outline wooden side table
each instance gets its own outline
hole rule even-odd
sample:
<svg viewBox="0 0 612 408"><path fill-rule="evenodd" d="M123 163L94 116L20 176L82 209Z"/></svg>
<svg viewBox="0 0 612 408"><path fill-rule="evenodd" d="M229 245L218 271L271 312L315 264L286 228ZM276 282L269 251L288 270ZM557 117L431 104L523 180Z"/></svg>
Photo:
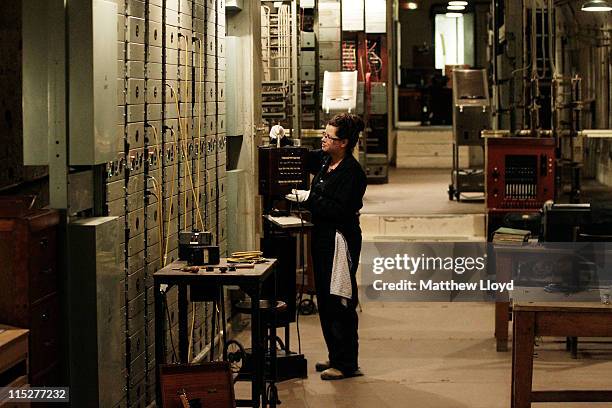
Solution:
<svg viewBox="0 0 612 408"><path fill-rule="evenodd" d="M30 331L0 324L0 387L24 387L28 385L29 354L28 351L28 335ZM7 394L0 393L0 408L29 407L30 403L13 403L6 400Z"/></svg>
<svg viewBox="0 0 612 408"><path fill-rule="evenodd" d="M513 332L511 408L530 408L532 402L612 402L612 390L604 390L582 391L576 390L532 391L534 345L536 336L591 337L612 337L612 306L598 303L573 303L516 302L513 306Z"/></svg>
<svg viewBox="0 0 612 408"><path fill-rule="evenodd" d="M201 269L196 273L181 270L186 265L186 261L176 261L168 265L154 274L155 313L155 334L156 338L155 349L155 359L157 366L165 363L164 302L164 296L160 290L162 284L178 286L178 327L179 333L178 355L180 363L187 363L188 351L188 287L212 288L212 293L218 293L223 286L240 286L242 290L251 297L251 342L254 365L254 373L251 383L251 398L246 400L240 399L236 401L236 405L256 408L272 406L276 408L276 400L268 401L266 390L266 381L275 387L274 382L265 378L266 353L263 342L260 301L264 282L267 278L275 279L277 259L268 258L266 262L257 264L252 268L221 272L220 267L228 267L227 259L221 259L220 264L214 266L213 272ZM156 395L157 406L162 406L162 399L159 376L160 372L158 368ZM270 347L270 358L273 362L276 358L276 347ZM273 322L271 338L276 338L276 321ZM276 302L275 296L269 300Z"/></svg>

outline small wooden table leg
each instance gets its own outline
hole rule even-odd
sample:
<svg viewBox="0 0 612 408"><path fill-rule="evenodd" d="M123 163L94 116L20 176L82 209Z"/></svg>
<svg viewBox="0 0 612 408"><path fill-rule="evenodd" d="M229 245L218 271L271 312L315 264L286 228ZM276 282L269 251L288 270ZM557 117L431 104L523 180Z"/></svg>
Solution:
<svg viewBox="0 0 612 408"><path fill-rule="evenodd" d="M514 314L514 323L513 344L512 354L513 358L512 365L512 408L531 408L531 403L532 382L533 374L533 358L535 339L535 312L519 312Z"/></svg>
<svg viewBox="0 0 612 408"><path fill-rule="evenodd" d="M508 319L509 311L509 302L495 302L495 328L496 348L497 352L504 352L508 351L508 333L509 317Z"/></svg>
<svg viewBox="0 0 612 408"><path fill-rule="evenodd" d="M514 399L515 377L515 359L514 350L516 350L516 336L512 336L512 347L513 353L512 351L511 370L511 403L510 407L513 408L515 407ZM516 323L516 319L512 319L513 327L513 333L517 331L515 327Z"/></svg>
<svg viewBox="0 0 612 408"><path fill-rule="evenodd" d="M570 337L570 344L571 358L573 359L577 359L578 357L578 337Z"/></svg>

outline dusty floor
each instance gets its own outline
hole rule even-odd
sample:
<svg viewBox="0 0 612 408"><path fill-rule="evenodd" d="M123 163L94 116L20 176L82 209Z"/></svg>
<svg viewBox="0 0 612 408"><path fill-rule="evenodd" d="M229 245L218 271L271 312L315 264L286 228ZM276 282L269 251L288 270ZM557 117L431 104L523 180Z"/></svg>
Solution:
<svg viewBox="0 0 612 408"><path fill-rule="evenodd" d="M433 408L509 408L510 401L511 353L496 353L493 335L494 327L494 308L492 304L461 303L376 303L365 301L360 315L360 364L365 376L338 381L322 381L314 369L314 362L328 359L317 315L300 317L302 351L308 360L308 379L290 380L278 384L282 408L384 408L388 407ZM447 192L450 170L392 170L389 184L368 186L362 213L370 215L461 214L484 213L484 202L449 202ZM562 340L547 338L540 341L537 350L533 389L612 389L612 344L580 344L580 359L572 360ZM536 408L570 407L598 408L612 407L612 403L571 403L567 404L533 404ZM243 384L237 383L237 396L248 397ZM296 325L292 324L293 351L297 351Z"/></svg>

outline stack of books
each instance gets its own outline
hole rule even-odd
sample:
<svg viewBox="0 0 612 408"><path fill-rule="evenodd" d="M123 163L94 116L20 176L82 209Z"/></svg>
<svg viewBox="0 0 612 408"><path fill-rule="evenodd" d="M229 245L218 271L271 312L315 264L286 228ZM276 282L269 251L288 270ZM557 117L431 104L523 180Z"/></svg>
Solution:
<svg viewBox="0 0 612 408"><path fill-rule="evenodd" d="M521 245L529 240L531 233L527 230L516 229L504 227L501 227L495 231L493 238L493 243L497 244L512 245Z"/></svg>

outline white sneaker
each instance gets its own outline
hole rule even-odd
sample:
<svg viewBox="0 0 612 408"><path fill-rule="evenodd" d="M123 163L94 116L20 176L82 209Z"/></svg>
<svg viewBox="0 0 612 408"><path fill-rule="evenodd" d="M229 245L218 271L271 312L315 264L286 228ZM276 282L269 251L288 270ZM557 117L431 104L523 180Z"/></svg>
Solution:
<svg viewBox="0 0 612 408"><path fill-rule="evenodd" d="M321 373L321 379L324 380L339 380L345 378L344 374L339 370L334 368L328 368Z"/></svg>

